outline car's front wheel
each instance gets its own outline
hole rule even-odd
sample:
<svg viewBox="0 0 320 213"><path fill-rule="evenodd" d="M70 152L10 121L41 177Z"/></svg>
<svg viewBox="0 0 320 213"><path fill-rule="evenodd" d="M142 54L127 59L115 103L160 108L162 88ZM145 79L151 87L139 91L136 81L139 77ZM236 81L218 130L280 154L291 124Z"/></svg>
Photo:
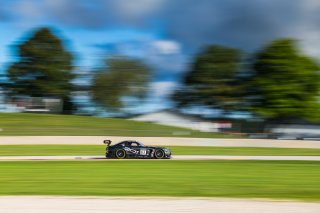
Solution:
<svg viewBox="0 0 320 213"><path fill-rule="evenodd" d="M119 150L116 150L115 154L116 158L120 159L124 159L126 157L126 153L125 150L121 149L117 149Z"/></svg>
<svg viewBox="0 0 320 213"><path fill-rule="evenodd" d="M155 150L154 158L155 157L157 159L163 159L165 156L165 154L163 150L162 149L159 149Z"/></svg>

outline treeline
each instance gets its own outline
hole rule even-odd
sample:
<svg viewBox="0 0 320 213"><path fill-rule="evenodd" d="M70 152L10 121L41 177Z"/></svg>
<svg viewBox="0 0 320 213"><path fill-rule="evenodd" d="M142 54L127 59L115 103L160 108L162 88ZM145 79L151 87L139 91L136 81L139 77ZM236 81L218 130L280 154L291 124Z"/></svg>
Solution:
<svg viewBox="0 0 320 213"><path fill-rule="evenodd" d="M8 97L26 96L33 97L60 98L63 102L63 114L73 114L76 110L76 106L72 100L72 97L75 91L80 92L88 92L88 94L95 103L96 107L105 109L114 112L119 112L124 104L123 97L132 100L139 100L145 97L149 80L151 76L151 68L140 60L128 58L123 56L115 56L107 58L103 64L97 69L87 71L91 74L86 75L86 81L91 82L89 86L78 85L72 82L75 78L84 77L76 73L78 68L73 65L74 57L71 52L64 47L62 40L55 35L51 29L47 28L39 28L28 39L16 46L16 61L10 65L6 73L9 81L2 85L5 89Z"/></svg>
<svg viewBox="0 0 320 213"><path fill-rule="evenodd" d="M318 64L311 58L301 52L296 41L289 39L276 39L259 51L249 56L243 54L240 50L221 46L214 45L208 47L195 58L183 81L183 86L172 95L179 107L198 106L205 106L209 108L221 110L225 114L245 112L249 113L255 117L262 118L271 122L276 121L288 122L297 121L319 121L319 106L320 76Z"/></svg>
<svg viewBox="0 0 320 213"><path fill-rule="evenodd" d="M181 87L174 91L171 97L179 109L202 106L210 109L219 110L225 115L244 112L263 119L271 120L319 120L319 105L320 77L318 64L310 57L302 53L298 46L297 41L289 39L277 39L264 47L259 51L251 55L245 54L238 49L216 45L210 45L194 57L181 83ZM76 78L72 53L65 48L62 41L49 28L39 28L28 39L17 46L17 60L8 67L7 74L9 80L5 87L9 97L20 95L35 97L57 97L64 101L63 113L72 113L76 109L70 97L75 88L71 81ZM137 104L145 97L152 74L152 68L140 60L120 56L106 59L104 65L97 70L91 72L91 82L87 89L96 105L109 111L120 111L126 102Z"/></svg>

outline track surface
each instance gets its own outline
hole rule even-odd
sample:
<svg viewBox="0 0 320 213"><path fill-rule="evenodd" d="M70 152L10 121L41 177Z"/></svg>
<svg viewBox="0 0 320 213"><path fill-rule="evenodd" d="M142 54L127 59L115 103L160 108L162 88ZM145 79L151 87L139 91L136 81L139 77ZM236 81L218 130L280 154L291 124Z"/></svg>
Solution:
<svg viewBox="0 0 320 213"><path fill-rule="evenodd" d="M259 139L226 139L194 138L188 138L166 137L136 137L100 136L0 136L0 145L7 145L30 144L81 144L98 145L102 144L102 140L109 139L116 143L125 140L136 140L141 142L147 145L154 145L165 146L169 145L174 146L212 146L235 147L267 147L300 148L320 148L320 141L302 140L303 141L295 140L281 140Z"/></svg>
<svg viewBox="0 0 320 213"><path fill-rule="evenodd" d="M165 160L267 160L288 161L320 161L320 156L233 156L213 155L177 155L172 157L172 159L162 159ZM21 161L44 160L98 160L111 161L120 159L107 159L102 156L1 156L0 161ZM123 159L126 160L149 160L147 159ZM156 159L148 159L151 160L158 160Z"/></svg>
<svg viewBox="0 0 320 213"><path fill-rule="evenodd" d="M150 198L128 197L77 197L23 196L10 196L8 197L0 197L1 212L8 213L16 213L20 212L27 213L98 213L106 212L119 213L144 213L155 212L178 213L236 213L309 213L320 213L320 203L309 203L282 201L259 200L249 199L221 199L199 198Z"/></svg>

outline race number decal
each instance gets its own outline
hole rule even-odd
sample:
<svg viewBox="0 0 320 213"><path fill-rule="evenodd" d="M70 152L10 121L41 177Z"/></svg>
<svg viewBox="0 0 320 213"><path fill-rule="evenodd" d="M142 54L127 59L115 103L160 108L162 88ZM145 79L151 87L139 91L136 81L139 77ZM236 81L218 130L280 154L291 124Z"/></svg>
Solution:
<svg viewBox="0 0 320 213"><path fill-rule="evenodd" d="M146 155L147 154L147 150L145 149L140 149L140 155Z"/></svg>

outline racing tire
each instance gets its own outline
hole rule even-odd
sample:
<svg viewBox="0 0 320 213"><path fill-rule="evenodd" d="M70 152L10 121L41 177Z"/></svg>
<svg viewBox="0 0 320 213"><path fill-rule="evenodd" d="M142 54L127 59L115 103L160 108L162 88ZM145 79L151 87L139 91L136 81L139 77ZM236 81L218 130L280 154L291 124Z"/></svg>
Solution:
<svg viewBox="0 0 320 213"><path fill-rule="evenodd" d="M156 151L155 149L154 157L157 159L163 159L165 156L165 154L163 150L161 149L157 149Z"/></svg>
<svg viewBox="0 0 320 213"><path fill-rule="evenodd" d="M117 151L116 149L115 156L117 159L122 159L126 158L126 154L125 150L121 149L118 149Z"/></svg>

